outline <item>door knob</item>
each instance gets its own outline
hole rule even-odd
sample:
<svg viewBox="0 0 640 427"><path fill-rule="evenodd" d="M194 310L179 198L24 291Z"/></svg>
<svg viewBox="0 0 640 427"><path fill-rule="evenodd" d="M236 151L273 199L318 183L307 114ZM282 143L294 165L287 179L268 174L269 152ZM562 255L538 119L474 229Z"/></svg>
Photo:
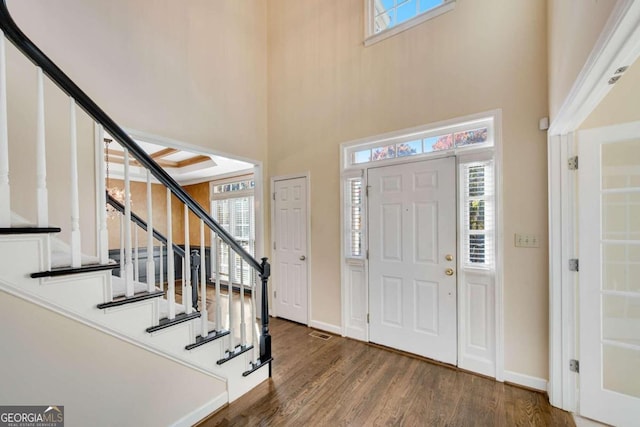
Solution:
<svg viewBox="0 0 640 427"><path fill-rule="evenodd" d="M452 276L454 274L454 270L452 268L448 268L445 270L445 274L448 276Z"/></svg>
<svg viewBox="0 0 640 427"><path fill-rule="evenodd" d="M307 258L303 255L302 255L298 258L302 261L303 261Z"/></svg>
<svg viewBox="0 0 640 427"><path fill-rule="evenodd" d="M449 254L448 253L445 257L446 260L449 261L453 261L453 255Z"/></svg>

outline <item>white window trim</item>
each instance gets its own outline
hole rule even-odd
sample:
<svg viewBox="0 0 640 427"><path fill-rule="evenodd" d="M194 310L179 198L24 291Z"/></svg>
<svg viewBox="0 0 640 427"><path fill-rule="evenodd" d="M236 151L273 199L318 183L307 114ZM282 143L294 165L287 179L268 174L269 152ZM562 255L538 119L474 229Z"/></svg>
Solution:
<svg viewBox="0 0 640 427"><path fill-rule="evenodd" d="M497 136L495 127L492 123L492 116L484 115L468 116L469 120L463 121L454 121L450 120L389 133L372 138L367 138L343 144L343 170L357 170L404 162L439 158L454 155L460 155L467 152L475 152L479 150L494 147L489 143L481 143L445 150L428 152L404 157L396 157L388 159L366 162L356 164L351 162L352 154L360 150L411 141L416 139L420 139L454 133L478 128L487 127L489 134L488 141L495 141Z"/></svg>
<svg viewBox="0 0 640 427"><path fill-rule="evenodd" d="M492 278L494 287L493 300L495 308L493 322L494 340L493 344L494 356L492 373L486 370L486 361L472 358L463 361L464 352L459 349L463 342L459 337L458 339L458 365L464 369L495 377L497 381L505 381L504 352L504 313L503 266L504 242L502 188L502 112L498 109L393 132L343 143L340 148L341 172L340 201L341 199L340 220L341 232L345 234L348 217L345 201L347 195L345 183L348 178L362 176L366 187L366 168L375 167L441 158L455 155L460 163L493 158L494 166L494 218L495 224L494 233L495 251L494 266L491 270L483 269L466 269L471 273ZM352 151L373 146L379 146L383 141L398 142L409 140L415 135L452 129L472 129L478 124L483 124L493 120L492 130L493 146L482 144L455 149L352 165L350 160ZM364 299L368 301L368 260L347 257L346 238L342 238L340 249L341 271L342 335L361 340L368 341L369 331L366 325L362 328L348 324L351 295L349 277L352 267L363 267L366 286ZM461 319L462 311L458 310L458 336L462 336L465 319ZM368 248L368 236L366 219L363 228L363 250ZM519 378L509 378L511 382L522 383ZM464 270L458 265L460 273L464 275ZM463 298L460 292L457 298ZM362 215L366 216L366 208Z"/></svg>
<svg viewBox="0 0 640 427"><path fill-rule="evenodd" d="M489 274L493 274L496 264L495 254L497 253L496 242L496 202L495 163L492 149L465 155L460 155L457 157L458 175L458 204L459 208L458 217L458 271L477 272L475 273L485 272ZM465 215L465 205L469 199L461 187L465 181L464 172L464 166L476 163L490 163L492 188L488 191L489 194L484 196L485 203L489 202L493 205L492 208L485 207L485 213L489 212L492 216L491 221L488 221L484 224L491 223L491 227L483 229L479 234L485 235L485 248L488 243L493 251L492 258L490 263L482 263L474 264L469 262L466 258L467 254L465 250L466 240L472 232L466 228L468 219Z"/></svg>
<svg viewBox="0 0 640 427"><path fill-rule="evenodd" d="M253 180L257 186L258 183L255 179L254 174L244 174L242 175L238 175L222 179L218 179L210 182L210 193L211 201L216 200L221 200L230 198L243 197L250 195L255 196L255 187L252 189L238 190L219 193L214 193L214 187L225 184L238 182L243 181Z"/></svg>
<svg viewBox="0 0 640 427"><path fill-rule="evenodd" d="M365 24L364 45L369 46L407 30L426 21L434 18L450 11L454 10L455 6L456 0L445 0L445 3L430 10L420 14L398 25L378 33L374 33L374 9L373 2L376 0L364 0L365 16Z"/></svg>

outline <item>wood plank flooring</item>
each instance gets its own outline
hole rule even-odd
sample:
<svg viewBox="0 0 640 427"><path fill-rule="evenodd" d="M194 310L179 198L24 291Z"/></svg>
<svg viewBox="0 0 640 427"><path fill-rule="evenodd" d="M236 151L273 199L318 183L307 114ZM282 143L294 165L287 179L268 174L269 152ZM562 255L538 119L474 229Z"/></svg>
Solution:
<svg viewBox="0 0 640 427"><path fill-rule="evenodd" d="M271 319L271 329L273 340L273 378L264 382L247 394L201 422L199 426L417 426L575 426L570 414L549 405L546 395L497 382L496 381L421 360L356 341L334 336L327 341L309 336L313 330L298 324L279 319Z"/></svg>

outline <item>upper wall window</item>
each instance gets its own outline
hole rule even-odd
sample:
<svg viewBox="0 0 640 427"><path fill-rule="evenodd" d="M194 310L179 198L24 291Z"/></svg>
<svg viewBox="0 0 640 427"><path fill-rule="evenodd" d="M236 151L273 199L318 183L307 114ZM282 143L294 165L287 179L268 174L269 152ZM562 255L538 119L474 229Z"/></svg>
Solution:
<svg viewBox="0 0 640 427"><path fill-rule="evenodd" d="M441 152L458 152L493 146L493 120L481 120L445 128L440 128L418 132L410 135L405 135L363 145L358 145L348 148L345 167L360 167L364 164L375 162L390 161L394 159L411 156L422 157L428 157Z"/></svg>
<svg viewBox="0 0 640 427"><path fill-rule="evenodd" d="M398 33L427 20L453 9L456 0L365 0L366 8L368 17L365 44L370 44L392 35Z"/></svg>

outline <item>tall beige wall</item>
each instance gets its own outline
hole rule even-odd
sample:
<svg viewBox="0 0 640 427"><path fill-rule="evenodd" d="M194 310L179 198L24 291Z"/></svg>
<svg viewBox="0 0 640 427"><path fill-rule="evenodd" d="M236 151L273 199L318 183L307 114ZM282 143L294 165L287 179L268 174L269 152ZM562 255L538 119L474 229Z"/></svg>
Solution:
<svg viewBox="0 0 640 427"><path fill-rule="evenodd" d="M550 118L553 120L586 62L604 27L615 5L617 0L548 0L549 87Z"/></svg>
<svg viewBox="0 0 640 427"><path fill-rule="evenodd" d="M7 0L8 6L16 22L31 39L121 126L260 161L266 162L267 117L266 38L266 2L258 0L191 0L186 2L163 0ZM11 150L11 179L14 190L12 199L14 210L35 221L35 168L32 161L35 148L35 68L9 46L9 103ZM69 148L68 101L57 88L47 82L47 141L52 217L51 223L64 227L63 238L68 240L69 218L68 202ZM92 253L95 249L95 220L93 122L79 112L79 157L81 168L81 224L83 231L83 252Z"/></svg>
<svg viewBox="0 0 640 427"><path fill-rule="evenodd" d="M150 426L171 425L226 392L225 382L197 371L21 299L0 291L0 319L5 326L0 329L0 341L4 343L2 353L0 399L0 405L64 405L66 425L73 426Z"/></svg>
<svg viewBox="0 0 640 427"><path fill-rule="evenodd" d="M541 378L548 376L548 343L546 135L538 130L538 119L547 115L547 9L544 1L458 1L455 10L369 47L363 47L363 2L359 0L270 0L268 4L269 90L268 104L269 170L272 176L311 171L311 243L312 315L314 320L336 325L341 323L340 290L339 143L382 133L499 108L503 109L504 231L505 347L506 369ZM517 249L512 246L515 232L536 233L541 239L541 248Z"/></svg>
<svg viewBox="0 0 640 427"><path fill-rule="evenodd" d="M191 0L187 2L164 0L55 0L9 0L8 4L15 20L25 33L110 115L123 126L258 160L264 160L266 135L266 2L255 0Z"/></svg>

